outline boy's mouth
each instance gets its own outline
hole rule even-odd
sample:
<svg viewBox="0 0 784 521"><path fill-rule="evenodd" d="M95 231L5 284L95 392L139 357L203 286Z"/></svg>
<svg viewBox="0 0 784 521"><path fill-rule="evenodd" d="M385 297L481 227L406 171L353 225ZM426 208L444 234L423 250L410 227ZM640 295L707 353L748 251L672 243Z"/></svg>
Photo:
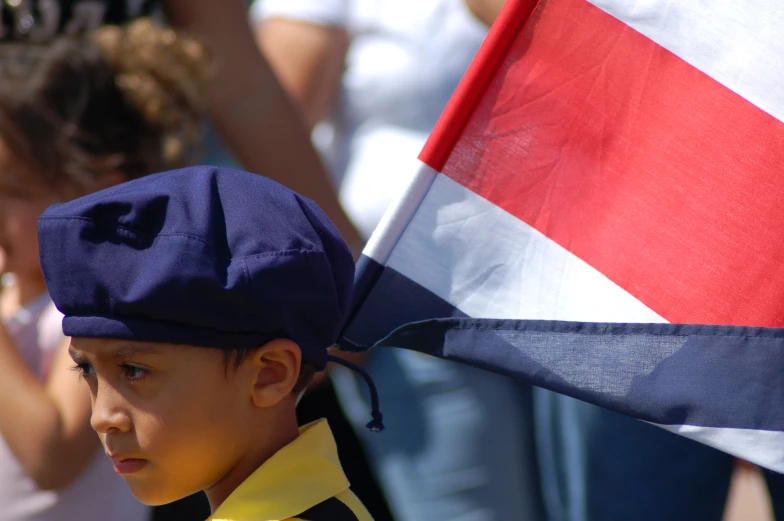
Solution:
<svg viewBox="0 0 784 521"><path fill-rule="evenodd" d="M112 457L113 465L115 472L120 475L127 475L136 473L146 466L147 460L142 459L115 457Z"/></svg>

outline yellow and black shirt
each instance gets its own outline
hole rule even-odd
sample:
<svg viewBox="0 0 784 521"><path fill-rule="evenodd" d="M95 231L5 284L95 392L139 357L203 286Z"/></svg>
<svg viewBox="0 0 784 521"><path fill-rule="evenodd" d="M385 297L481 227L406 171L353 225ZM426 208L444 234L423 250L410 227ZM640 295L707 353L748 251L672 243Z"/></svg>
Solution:
<svg viewBox="0 0 784 521"><path fill-rule="evenodd" d="M300 429L300 436L269 459L238 487L220 506L208 521L276 521L291 520L314 521L372 521L371 517L360 501L351 491L338 459L336 445L326 420L318 420Z"/></svg>

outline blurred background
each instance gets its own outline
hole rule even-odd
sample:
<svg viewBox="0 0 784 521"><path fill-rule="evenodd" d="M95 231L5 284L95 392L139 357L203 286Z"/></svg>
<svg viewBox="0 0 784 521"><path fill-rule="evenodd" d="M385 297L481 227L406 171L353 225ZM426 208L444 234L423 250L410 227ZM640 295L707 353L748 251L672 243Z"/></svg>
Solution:
<svg viewBox="0 0 784 521"><path fill-rule="evenodd" d="M1 312L5 330L0 338L0 351L20 352L19 389L5 401L29 395L44 401L71 391L47 385L59 369L55 359L62 338L32 256L21 255L35 243L34 229L21 227L50 203L168 167L196 162L241 168L271 177L314 199L326 210L357 254L388 207L418 171L418 153L505 1L499 0L104 0L3 0L0 41L0 272L4 273ZM588 408L568 416L577 407L502 377L412 353L381 350L351 360L363 364L380 388L388 430L379 436L364 429L368 398L349 372L335 368L315 382L298 408L301 425L326 415L336 437L341 459L354 490L377 521L604 521L592 504L623 504L624 519L770 521L782 485L777 476L647 425L629 424ZM133 498L109 499L115 492L94 467L52 459L48 468L74 468L50 486L41 486L50 477L31 474L28 454L51 446L52 436L31 446L13 420L0 418L0 505L7 519L98 519L97 511L77 514L79 502L90 503L101 489L109 512L124 512L116 519L201 520L210 516L205 498L199 494L153 510L130 506ZM95 441L55 440L61 444L93 458ZM602 443L609 425L629 446ZM100 30L111 23L133 28L124 33ZM584 451L593 457L573 460L569 455ZM137 23L149 17L157 29ZM94 65L96 51L106 64ZM64 36L78 42L62 44Z"/></svg>

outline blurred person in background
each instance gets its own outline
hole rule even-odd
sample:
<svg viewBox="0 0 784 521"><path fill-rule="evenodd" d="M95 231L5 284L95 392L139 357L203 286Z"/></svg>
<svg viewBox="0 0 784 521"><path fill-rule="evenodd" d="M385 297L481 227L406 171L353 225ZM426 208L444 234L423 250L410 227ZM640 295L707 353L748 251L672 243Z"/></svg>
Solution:
<svg viewBox="0 0 784 521"><path fill-rule="evenodd" d="M357 232L340 207L318 156L313 149L298 110L276 80L274 75L254 44L253 35L247 22L247 0L75 0L9 0L0 3L0 45L7 42L45 43L60 34L77 34L89 32L105 24L121 24L142 16L159 15L162 9L166 21L174 27L186 30L200 39L208 49L215 68L207 98L207 108L211 121L219 135L245 169L265 175L314 200L329 216L349 244L358 244Z"/></svg>
<svg viewBox="0 0 784 521"><path fill-rule="evenodd" d="M285 88L301 106L308 123L314 127L313 138L330 167L342 204L365 238L370 235L390 203L405 188L420 167L417 155L486 33L488 27L476 20L462 0L256 0L251 9L259 45ZM379 435L364 430L367 405L351 375L337 367L331 373L342 404L363 443L394 517L400 521L450 520L475 521L540 519L538 485L530 421L531 389L494 374L410 352L384 349L369 353L363 363L379 387L387 430Z"/></svg>
<svg viewBox="0 0 784 521"><path fill-rule="evenodd" d="M37 219L46 207L130 179L191 162L198 140L208 67L204 48L196 41L141 20L126 27L106 26L86 35L57 37L46 45L15 42L0 43L0 269L0 365L5 373L0 382L0 515L3 520L88 520L145 521L151 511L132 496L124 480L114 472L111 461L100 449L100 443L91 426L90 397L86 384L75 373L67 351L69 340L62 335L61 316L48 296L38 258Z"/></svg>

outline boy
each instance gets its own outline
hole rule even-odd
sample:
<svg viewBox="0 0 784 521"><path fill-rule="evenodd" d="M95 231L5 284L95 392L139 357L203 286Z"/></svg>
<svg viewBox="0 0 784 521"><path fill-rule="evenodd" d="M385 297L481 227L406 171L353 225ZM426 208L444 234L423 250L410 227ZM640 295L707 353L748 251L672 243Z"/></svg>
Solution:
<svg viewBox="0 0 784 521"><path fill-rule="evenodd" d="M340 466L329 426L322 420L297 430L295 408L297 396L327 361L327 347L335 342L350 305L353 276L353 257L332 224L314 203L261 176L226 169L197 167L145 177L48 209L38 220L42 267L52 298L64 316L63 332L72 338L70 353L91 391L93 410L91 420L117 473L125 478L137 499L152 505L164 504L201 490L207 495L215 520L255 520L370 521L370 516L352 492Z"/></svg>

